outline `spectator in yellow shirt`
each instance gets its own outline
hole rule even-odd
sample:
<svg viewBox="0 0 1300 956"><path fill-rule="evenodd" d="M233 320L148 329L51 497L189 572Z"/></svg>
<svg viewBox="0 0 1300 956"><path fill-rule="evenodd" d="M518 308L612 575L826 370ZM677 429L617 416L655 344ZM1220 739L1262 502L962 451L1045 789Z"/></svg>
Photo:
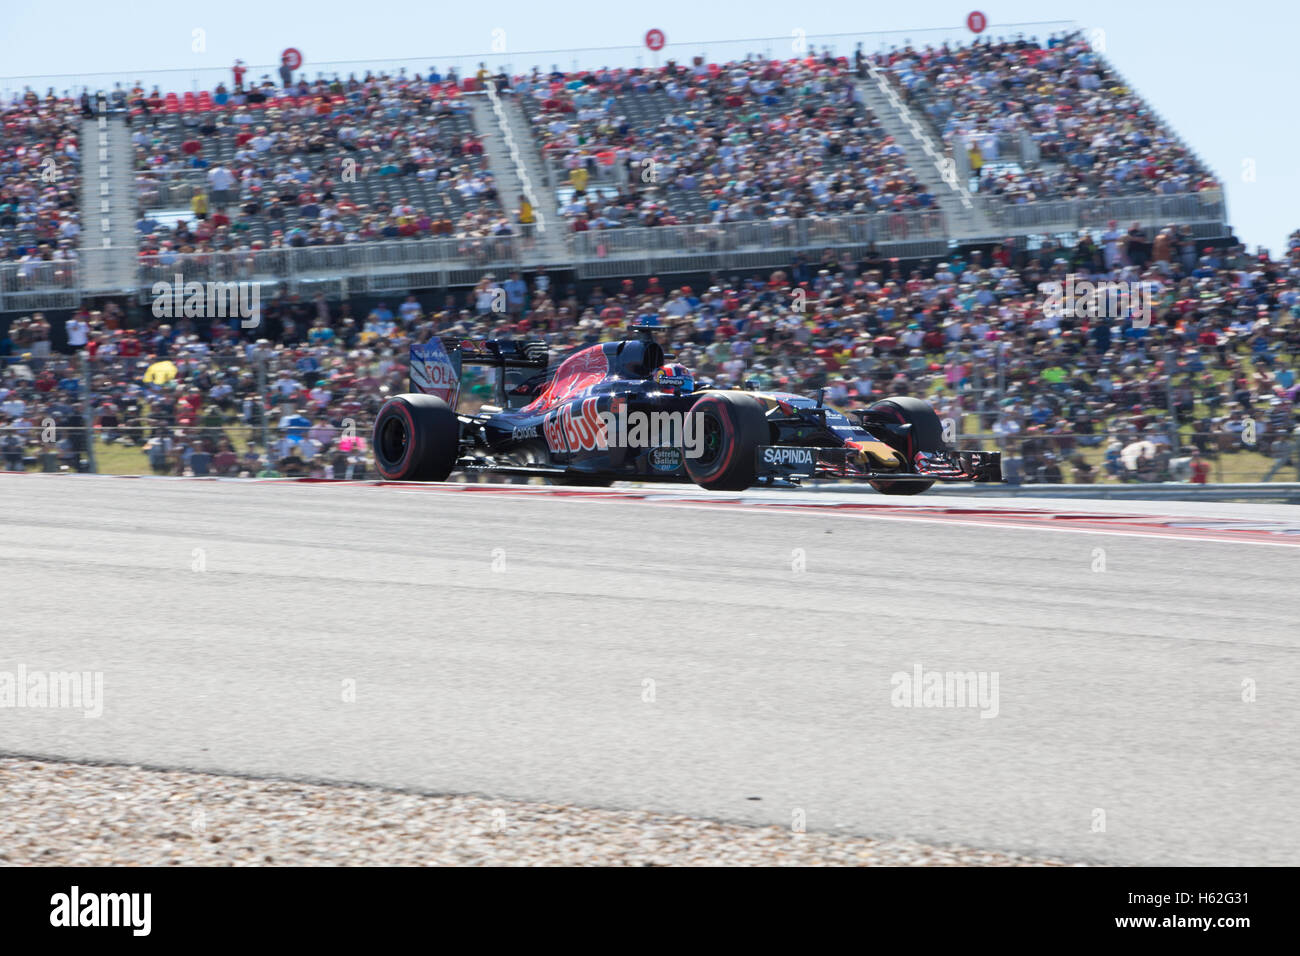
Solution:
<svg viewBox="0 0 1300 956"><path fill-rule="evenodd" d="M588 171L582 167L571 169L569 177L570 183L574 191L575 196L580 196L585 195L589 176Z"/></svg>

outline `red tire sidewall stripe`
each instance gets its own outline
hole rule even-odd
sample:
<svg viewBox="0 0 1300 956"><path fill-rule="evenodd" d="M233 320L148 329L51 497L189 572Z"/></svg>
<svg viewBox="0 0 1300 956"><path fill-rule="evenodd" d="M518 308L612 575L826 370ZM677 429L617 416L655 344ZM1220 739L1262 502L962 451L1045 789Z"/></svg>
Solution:
<svg viewBox="0 0 1300 956"><path fill-rule="evenodd" d="M379 418L381 425L384 419L384 414L390 407L405 419L407 430L407 440L403 456L399 463L399 469L392 472L387 471L381 461L380 456L376 455L375 459L378 470L387 478L391 480L401 480L409 472L414 450L415 434L414 422L409 410L402 401L393 401L381 411ZM379 443L376 439L375 445L378 449Z"/></svg>
<svg viewBox="0 0 1300 956"><path fill-rule="evenodd" d="M726 456L709 472L701 477L712 479L726 472L729 468L735 455L737 443L736 439L737 429L732 419L731 408L729 404L719 399L705 399L699 404L706 404L712 408L716 409L717 416L724 429L724 436L726 440Z"/></svg>

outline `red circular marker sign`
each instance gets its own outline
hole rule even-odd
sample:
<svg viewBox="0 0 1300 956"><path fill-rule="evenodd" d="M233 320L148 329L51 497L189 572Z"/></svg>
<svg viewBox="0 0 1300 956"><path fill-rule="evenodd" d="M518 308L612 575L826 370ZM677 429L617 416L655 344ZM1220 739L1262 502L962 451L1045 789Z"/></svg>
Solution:
<svg viewBox="0 0 1300 956"><path fill-rule="evenodd" d="M302 63L302 54L297 48L288 48L283 51L281 59L282 64L293 70L299 69Z"/></svg>
<svg viewBox="0 0 1300 956"><path fill-rule="evenodd" d="M983 32L987 26L987 18L981 11L973 11L968 16L966 20L966 24L971 31L977 34Z"/></svg>
<svg viewBox="0 0 1300 956"><path fill-rule="evenodd" d="M651 29L645 35L645 44L651 51L658 51L663 49L666 43L666 38L664 32L658 29Z"/></svg>

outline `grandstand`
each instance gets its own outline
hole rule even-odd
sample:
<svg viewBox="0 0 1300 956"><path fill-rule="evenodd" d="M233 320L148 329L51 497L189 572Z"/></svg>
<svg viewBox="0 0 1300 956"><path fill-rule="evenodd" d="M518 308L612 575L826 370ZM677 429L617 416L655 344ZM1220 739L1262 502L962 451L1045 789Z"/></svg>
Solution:
<svg viewBox="0 0 1300 956"><path fill-rule="evenodd" d="M299 80L292 89L227 87L167 92L117 82L103 100L109 128L130 123L129 140L113 147L110 164L126 151L138 193L129 209L114 206L112 231L83 230L76 207L78 138L99 134L75 98L15 92L3 114L6 181L0 204L0 311L75 306L80 296L145 288L159 265L199 278L242 278L289 288L330 280L378 290L470 285L485 268L570 269L580 279L779 266L795 251L863 253L871 246L902 258L941 257L952 243L971 245L1018 237L1032 248L1047 235L1071 244L1081 228L1100 234L1111 220L1139 223L1150 233L1174 221L1208 242L1229 236L1223 195L1215 177L1086 41L1080 30L1065 28L1045 39L889 48L864 56L864 39L835 38L853 53L817 52L816 38L802 58L760 56L641 67L504 71L497 76L393 70ZM234 180L207 222L197 222L190 203L228 175ZM113 269L87 267L86 250L103 258L104 239L123 254ZM64 178L56 185L39 180L43 160L60 155ZM534 222L519 223L519 201L533 194ZM134 282L125 276L127 247L140 250Z"/></svg>

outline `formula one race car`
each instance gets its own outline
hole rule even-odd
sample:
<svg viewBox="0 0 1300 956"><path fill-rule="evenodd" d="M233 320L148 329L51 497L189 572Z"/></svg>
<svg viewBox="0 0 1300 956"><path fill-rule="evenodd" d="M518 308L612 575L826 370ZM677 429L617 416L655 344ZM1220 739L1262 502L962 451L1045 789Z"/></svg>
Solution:
<svg viewBox="0 0 1300 956"><path fill-rule="evenodd" d="M928 489L936 481L1001 481L1000 453L949 450L941 421L927 403L911 397L888 398L847 416L817 399L751 389L725 390L699 385L686 367L668 363L650 325L639 325L633 338L584 347L550 368L545 342L494 340L461 341L448 346L436 338L410 349L410 393L389 398L376 418L373 440L375 463L383 478L396 481L444 481L453 473L543 477L557 483L606 486L616 480L693 482L707 489L742 490L760 482L794 484L806 479L851 479L868 482L884 494L913 495ZM499 403L472 414L457 414L462 366L492 366Z"/></svg>

